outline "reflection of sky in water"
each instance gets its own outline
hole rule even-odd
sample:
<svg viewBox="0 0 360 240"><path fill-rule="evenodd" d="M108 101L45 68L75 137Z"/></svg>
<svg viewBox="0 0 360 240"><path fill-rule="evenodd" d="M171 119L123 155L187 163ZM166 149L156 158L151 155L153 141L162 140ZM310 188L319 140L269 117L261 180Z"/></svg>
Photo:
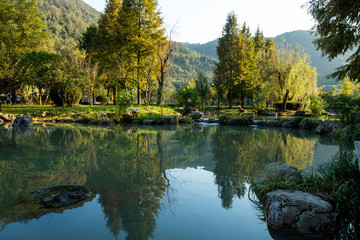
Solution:
<svg viewBox="0 0 360 240"><path fill-rule="evenodd" d="M272 239L269 235L264 224L256 217L256 213L248 199L246 194L244 198L234 200L233 207L229 210L224 209L221 205L221 201L218 197L218 192L217 187L214 183L215 175L211 172L199 169L188 168L185 170L176 169L167 171L172 185L177 190L174 194L175 203L168 210L161 212L157 221L157 230L154 235L154 239L164 240L168 239L177 240L188 239L186 240L204 239L209 240L214 239Z"/></svg>
<svg viewBox="0 0 360 240"><path fill-rule="evenodd" d="M31 220L28 224L12 223L20 220L3 206L0 210L0 225L2 219L9 220L8 224L0 234L0 239L113 239L120 229L119 239L125 239L128 233L140 233L138 239L142 239L151 235L157 240L248 239L262 240L271 239L265 224L260 222L247 194L248 182L273 161L283 161L311 171L311 165L316 167L332 158L340 149L337 145L314 136L304 131L294 131L290 129L270 129L258 128L213 126L198 124L176 128L161 127L121 128L115 130L92 128L39 128L30 136L6 131L0 132L0 144L4 145L0 150L0 175L4 181L0 185L0 203L8 204L12 200L34 188L56 184L84 184L89 187L94 187L100 195L92 201L85 203L83 207L67 210L62 214L47 214L37 220ZM171 187L166 188L166 181L161 177L168 177ZM22 218L26 217L21 211L17 211ZM16 182L16 188L11 186Z"/></svg>
<svg viewBox="0 0 360 240"><path fill-rule="evenodd" d="M186 168L188 169L180 169L166 170L171 184L170 195L170 204L167 197L162 200L163 211L162 209L157 220L157 227L153 236L157 240L186 240L237 239L271 239L266 229L266 225L260 222L256 217L256 213L246 195L241 199L234 199L233 206L230 210L224 209L221 205L221 201L218 197L218 192L217 187L214 183L214 177L213 173L202 169ZM39 220L33 220L26 224L15 223L8 225L4 231L0 232L0 239L51 239L55 240L60 239L114 239L113 235L106 227L106 225L101 207L98 203L98 196L91 202L86 203L83 207L66 211L62 214L49 214L40 218ZM121 232L117 239L125 239L125 233Z"/></svg>

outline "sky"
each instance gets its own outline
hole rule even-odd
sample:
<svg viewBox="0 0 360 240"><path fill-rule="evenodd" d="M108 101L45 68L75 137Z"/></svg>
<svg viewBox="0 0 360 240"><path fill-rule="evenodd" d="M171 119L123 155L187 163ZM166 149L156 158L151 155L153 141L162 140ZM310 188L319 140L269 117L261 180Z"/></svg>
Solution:
<svg viewBox="0 0 360 240"><path fill-rule="evenodd" d="M234 11L237 15L240 25L246 22L254 34L258 25L266 37L275 37L283 33L298 30L310 30L314 23L312 17L308 15L306 7L302 7L309 0L158 0L161 13L164 20L164 26L169 32L175 25L175 34L173 34L172 40L180 42L199 43L205 43L216 39L221 36L222 30L229 12ZM99 11L103 11L105 7L105 0L83 0L87 3Z"/></svg>

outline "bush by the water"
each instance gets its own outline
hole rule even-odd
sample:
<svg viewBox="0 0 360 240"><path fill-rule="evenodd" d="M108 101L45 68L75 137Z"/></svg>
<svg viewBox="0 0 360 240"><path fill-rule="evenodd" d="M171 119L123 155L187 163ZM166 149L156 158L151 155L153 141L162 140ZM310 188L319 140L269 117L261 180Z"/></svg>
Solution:
<svg viewBox="0 0 360 240"><path fill-rule="evenodd" d="M125 91L120 91L116 97L116 104L117 102L116 109L116 118L121 119L126 112L128 108L130 108L132 104L133 98L133 96L127 92Z"/></svg>

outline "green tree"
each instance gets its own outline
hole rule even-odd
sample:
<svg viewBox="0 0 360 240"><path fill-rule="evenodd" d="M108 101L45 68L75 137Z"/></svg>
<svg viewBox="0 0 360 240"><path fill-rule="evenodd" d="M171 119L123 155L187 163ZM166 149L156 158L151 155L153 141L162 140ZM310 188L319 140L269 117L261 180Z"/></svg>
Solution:
<svg viewBox="0 0 360 240"><path fill-rule="evenodd" d="M270 68L270 72L271 82L274 86L274 90L280 95L278 95L283 103L283 109L285 112L287 103L289 99L300 100L304 100L308 96L317 94L317 76L316 69L310 66L309 59L308 55L295 50L284 46L280 46L276 52L276 56Z"/></svg>
<svg viewBox="0 0 360 240"><path fill-rule="evenodd" d="M360 26L360 20L359 16L360 2L356 0L310 0L307 5L309 13L310 13L317 23L313 28L320 37L314 41L317 48L322 50L323 54L327 56L331 60L337 56L345 53L349 50L356 49L355 53L347 60L347 64L337 69L331 76L338 79L342 79L348 76L352 79L360 79L360 48L359 44L360 34L359 30Z"/></svg>
<svg viewBox="0 0 360 240"><path fill-rule="evenodd" d="M79 103L82 95L82 89L86 87L86 76L85 66L86 62L83 56L78 52L73 52L73 53L63 57L56 63L55 68L47 75L51 79L53 88L50 93L50 97L52 97L55 102L54 96L60 98L59 104L64 107L66 103L71 106L71 105Z"/></svg>
<svg viewBox="0 0 360 240"><path fill-rule="evenodd" d="M240 99L243 108L245 105L245 98L253 98L256 89L258 84L259 74L258 65L258 61L254 47L255 47L254 41L251 38L250 30L246 24L244 23L242 28L241 33L238 38L238 43L236 59L237 62L236 67L236 77L239 79L237 88L238 88Z"/></svg>
<svg viewBox="0 0 360 240"><path fill-rule="evenodd" d="M51 71L54 71L55 63L59 60L60 56L56 54L39 51L33 51L26 54L25 55L19 64L20 71L18 77L22 79L22 82L28 85L36 87L39 91L39 96L38 100L40 105L42 105L42 90L48 91L53 83L51 81L48 77Z"/></svg>
<svg viewBox="0 0 360 240"><path fill-rule="evenodd" d="M238 78L235 77L236 65L235 67L236 59L236 50L240 43L239 41L239 36L238 21L236 16L234 12L230 12L227 17L226 23L223 29L222 35L219 39L217 47L218 62L215 65L215 83L217 87L216 89L218 96L220 92L218 88L219 87L223 88L220 90L226 92L228 101L229 107L232 108L232 102L234 98L234 94L235 86L238 82Z"/></svg>
<svg viewBox="0 0 360 240"><path fill-rule="evenodd" d="M36 0L16 0L12 1L6 0L0 0L0 70L0 91L3 92L12 91L13 95L15 94L15 90L20 87L23 83L16 78L16 67L25 53L45 47L47 43L47 35L44 30L45 27L42 22L41 15L38 10Z"/></svg>
<svg viewBox="0 0 360 240"><path fill-rule="evenodd" d="M198 92L201 99L201 105L203 111L204 109L204 102L210 93L210 86L206 77L203 72L199 72L198 75L197 79L195 81L195 88L197 92Z"/></svg>
<svg viewBox="0 0 360 240"><path fill-rule="evenodd" d="M164 33L164 28L162 27L163 21L160 15L160 11L158 9L158 4L157 0L140 1L134 0L124 0L120 17L117 22L123 27L119 28L123 31L121 35L125 42L127 47L128 53L127 59L130 59L131 63L135 72L135 77L137 92L137 100L138 104L141 104L141 90L144 83L146 69L144 64L148 58L151 58L154 54L156 57L156 50L159 43L166 40Z"/></svg>
<svg viewBox="0 0 360 240"><path fill-rule="evenodd" d="M350 80L349 77L345 77L342 81L339 82L339 91L338 93L342 95L351 96L355 93L356 89L357 86L356 86L355 82Z"/></svg>

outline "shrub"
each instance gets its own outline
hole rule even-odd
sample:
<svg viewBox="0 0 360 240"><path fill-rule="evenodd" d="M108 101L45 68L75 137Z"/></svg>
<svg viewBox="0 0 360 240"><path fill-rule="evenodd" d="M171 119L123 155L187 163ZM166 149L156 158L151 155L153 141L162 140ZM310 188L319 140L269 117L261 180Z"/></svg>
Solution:
<svg viewBox="0 0 360 240"><path fill-rule="evenodd" d="M117 102L116 108L116 112L115 114L116 118L121 119L126 112L126 110L130 107L131 107L133 99L132 95L125 91L122 91L118 93L116 97L116 104Z"/></svg>
<svg viewBox="0 0 360 240"><path fill-rule="evenodd" d="M305 109L311 111L312 115L317 116L318 116L325 112L326 104L324 100L319 96L310 96L306 101L306 105Z"/></svg>
<svg viewBox="0 0 360 240"><path fill-rule="evenodd" d="M200 97L197 91L196 92L193 88L187 87L185 87L180 89L176 92L174 97L177 102L179 106L192 107L194 107L195 108L200 106L201 104Z"/></svg>
<svg viewBox="0 0 360 240"><path fill-rule="evenodd" d="M340 119L341 125L344 127L348 125L352 125L356 124L359 120L357 115L360 108L360 98L356 98L354 99L349 96L345 95L339 95L335 96L326 96L325 100L330 108L334 109L338 114Z"/></svg>

